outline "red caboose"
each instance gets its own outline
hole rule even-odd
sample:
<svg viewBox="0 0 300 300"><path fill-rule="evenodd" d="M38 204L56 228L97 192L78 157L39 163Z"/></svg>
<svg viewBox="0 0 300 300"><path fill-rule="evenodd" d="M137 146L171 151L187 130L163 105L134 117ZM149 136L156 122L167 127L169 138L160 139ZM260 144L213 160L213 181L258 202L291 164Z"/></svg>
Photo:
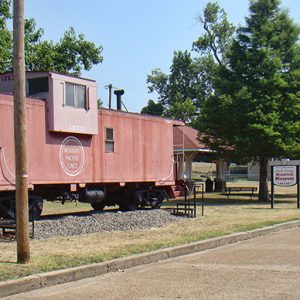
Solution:
<svg viewBox="0 0 300 300"><path fill-rule="evenodd" d="M38 216L41 212L43 199L52 200L76 200L90 203L94 209L101 210L106 205L118 205L123 209L135 209L140 205L149 205L153 207L159 207L166 194L174 184L175 176L173 157L173 126L183 126L182 122L115 110L97 109L97 86L95 81L51 72L27 72L26 98L28 158L29 206L35 208ZM13 74L8 73L0 75L0 215L14 217L15 206L14 195L15 190L13 124Z"/></svg>

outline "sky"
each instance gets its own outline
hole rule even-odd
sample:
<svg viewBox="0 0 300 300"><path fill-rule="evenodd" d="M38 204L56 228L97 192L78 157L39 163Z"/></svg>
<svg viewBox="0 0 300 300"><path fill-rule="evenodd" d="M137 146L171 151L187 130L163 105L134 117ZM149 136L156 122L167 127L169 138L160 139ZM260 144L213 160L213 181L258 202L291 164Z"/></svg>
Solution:
<svg viewBox="0 0 300 300"><path fill-rule="evenodd" d="M125 90L123 101L130 112L139 112L147 103L149 99L158 100L154 93L149 94L146 81L148 75L155 68L160 68L163 72L168 73L175 50L191 50L192 44L203 32L197 18L204 8L208 1L200 0L86 0L82 1L76 0L25 0L25 18L35 18L37 26L44 29L43 39L58 42L68 28L73 26L77 34L82 33L86 40L94 42L97 46L102 45L103 49L103 63L96 65L89 71L82 71L82 77L96 80L98 84L98 95L104 103L104 107L108 107L108 90L104 87L110 83L116 88ZM243 24L248 12L248 0L218 0L219 5L224 8L228 16L228 20L235 25ZM291 17L300 25L300 0L282 0L282 7L288 9ZM115 96L113 96L112 103L115 109Z"/></svg>

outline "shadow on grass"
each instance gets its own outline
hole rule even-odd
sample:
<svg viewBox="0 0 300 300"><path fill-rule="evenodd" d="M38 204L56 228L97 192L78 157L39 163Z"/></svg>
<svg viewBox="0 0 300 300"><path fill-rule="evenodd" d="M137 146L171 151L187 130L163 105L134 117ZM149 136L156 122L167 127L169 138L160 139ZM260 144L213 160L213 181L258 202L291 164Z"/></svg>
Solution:
<svg viewBox="0 0 300 300"><path fill-rule="evenodd" d="M297 197L297 195L295 194L276 194L276 191L274 196L277 200L278 198L283 199L293 198L296 199Z"/></svg>
<svg viewBox="0 0 300 300"><path fill-rule="evenodd" d="M242 199L237 199L217 198L213 198L205 199L204 197L204 205L207 206L227 205L230 206L230 205L234 205L261 204L265 204L269 202L260 202L256 200ZM178 199L169 201L163 203L162 207L175 206L178 202L182 202L185 200L181 199ZM196 202L197 205L201 205L202 204L202 200L201 199L197 199ZM190 199L191 202L193 202L193 199Z"/></svg>
<svg viewBox="0 0 300 300"><path fill-rule="evenodd" d="M227 198L227 196L222 194L218 194L215 198L214 195L209 195L209 198L204 198L204 206L234 206L255 205L262 206L271 205L271 201L259 201L256 193L251 200L248 194L237 194L239 195L234 194L230 195L230 198ZM285 195L275 195L275 204L291 204L296 203L296 196L291 194ZM182 202L185 200L181 198L179 199L172 199L163 203L161 208L168 207L175 207L178 202ZM202 200L197 198L196 205L198 206L202 205ZM190 198L190 203L192 203L194 199ZM241 199L240 197L244 197L248 197L245 199ZM239 198L234 198L238 196ZM264 208L266 207L261 207Z"/></svg>

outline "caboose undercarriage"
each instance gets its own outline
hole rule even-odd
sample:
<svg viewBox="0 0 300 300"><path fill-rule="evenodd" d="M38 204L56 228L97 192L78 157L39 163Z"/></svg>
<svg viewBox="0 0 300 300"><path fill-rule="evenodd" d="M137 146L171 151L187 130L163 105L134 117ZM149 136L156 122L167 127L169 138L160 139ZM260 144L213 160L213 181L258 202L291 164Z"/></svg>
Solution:
<svg viewBox="0 0 300 300"><path fill-rule="evenodd" d="M59 201L63 204L67 201L77 201L85 203L90 203L93 209L99 211L103 210L107 206L113 206L118 205L121 210L135 210L141 207L149 206L153 208L160 208L162 201L168 198L168 187L157 187L152 183L130 183L123 186L118 185L120 184L94 184L88 185L75 191L70 191L70 185L41 185L35 186L34 190L29 191L29 215L30 219L38 219L42 212L44 199L50 201ZM16 214L15 209L15 191L8 191L0 193L0 217L15 219Z"/></svg>

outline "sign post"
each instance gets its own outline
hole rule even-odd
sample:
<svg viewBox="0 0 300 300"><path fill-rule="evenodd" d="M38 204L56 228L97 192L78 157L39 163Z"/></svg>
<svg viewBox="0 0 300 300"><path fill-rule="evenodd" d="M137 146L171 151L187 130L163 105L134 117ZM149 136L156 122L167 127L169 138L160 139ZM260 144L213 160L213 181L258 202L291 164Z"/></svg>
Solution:
<svg viewBox="0 0 300 300"><path fill-rule="evenodd" d="M297 208L300 209L300 180L299 176L300 178L299 171L299 165L297 165Z"/></svg>
<svg viewBox="0 0 300 300"><path fill-rule="evenodd" d="M285 187L292 186L297 184L297 206L298 210L300 207L300 194L299 173L299 165L278 165L276 166L272 166L271 169L271 208L274 208L274 185Z"/></svg>
<svg viewBox="0 0 300 300"><path fill-rule="evenodd" d="M275 208L274 207L274 166L272 166L271 169L271 209Z"/></svg>

